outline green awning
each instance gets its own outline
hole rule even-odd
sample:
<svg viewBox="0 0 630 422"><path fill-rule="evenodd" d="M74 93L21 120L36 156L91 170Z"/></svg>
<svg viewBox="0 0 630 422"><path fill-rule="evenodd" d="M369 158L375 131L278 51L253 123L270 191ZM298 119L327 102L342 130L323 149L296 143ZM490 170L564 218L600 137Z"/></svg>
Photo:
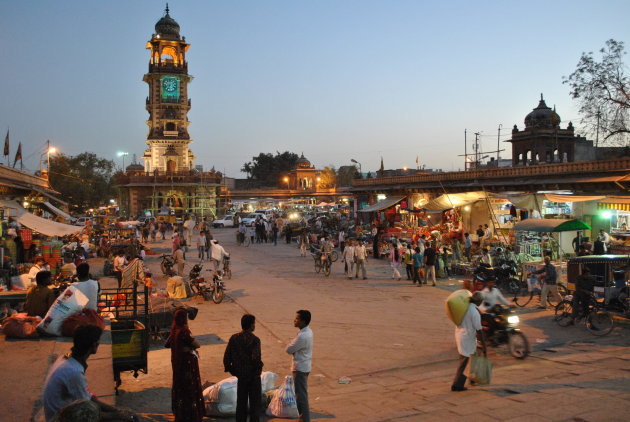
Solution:
<svg viewBox="0 0 630 422"><path fill-rule="evenodd" d="M568 231L589 230L593 229L588 224L580 220L574 219L537 219L529 218L531 219L524 220L512 226L514 230L538 232L557 232Z"/></svg>

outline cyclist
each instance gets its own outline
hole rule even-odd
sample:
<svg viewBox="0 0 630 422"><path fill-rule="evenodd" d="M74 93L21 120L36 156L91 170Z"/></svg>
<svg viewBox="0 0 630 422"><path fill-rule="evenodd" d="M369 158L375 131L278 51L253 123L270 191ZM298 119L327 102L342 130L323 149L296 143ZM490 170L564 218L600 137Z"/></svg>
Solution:
<svg viewBox="0 0 630 422"><path fill-rule="evenodd" d="M322 260L327 258L329 265L332 264L332 260L331 255L333 248L334 250L334 245L331 240L325 237L323 237L321 242L321 246Z"/></svg>
<svg viewBox="0 0 630 422"><path fill-rule="evenodd" d="M558 291L557 282L557 271L555 267L551 262L551 258L548 256L544 256L544 266L539 270L533 272L528 275L532 275L545 274L544 279L544 286L542 287L541 298L541 303L539 308L546 310L547 298L550 293L558 304L562 299Z"/></svg>
<svg viewBox="0 0 630 422"><path fill-rule="evenodd" d="M584 307L588 306L588 303L596 280L591 274L589 266L582 266L582 273L576 278L576 289L573 296L572 309L572 324L575 320L580 314Z"/></svg>

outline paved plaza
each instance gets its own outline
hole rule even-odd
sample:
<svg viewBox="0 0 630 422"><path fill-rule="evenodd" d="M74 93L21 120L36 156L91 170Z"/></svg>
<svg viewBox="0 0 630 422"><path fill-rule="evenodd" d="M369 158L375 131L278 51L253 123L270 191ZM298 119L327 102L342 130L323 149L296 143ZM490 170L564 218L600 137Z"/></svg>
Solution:
<svg viewBox="0 0 630 422"><path fill-rule="evenodd" d="M341 261L334 263L331 277L314 273L312 257L301 257L295 244L235 246L233 229L216 229L213 233L232 255L234 278L227 281L228 297L219 305L194 298L186 301L199 309L198 317L190 324L193 333L202 344L200 366L203 381L216 382L230 375L223 372L222 358L228 336L240 330L240 316L247 311L257 316L256 334L261 338L264 368L283 376L290 374L290 358L283 349L296 333L292 323L295 310L306 308L313 313L312 327L315 338L313 370L309 378L310 401L314 419L348 421L439 421L467 419L474 421L626 421L630 408L630 324L618 319L615 331L603 338L594 337L581 325L565 328L558 327L552 320L552 312L531 308L517 309L533 352L526 360L517 360L508 355L505 346L489 350L489 356L495 366L491 385L455 394L449 390L457 361L452 324L444 313L444 298L461 283L456 279L439 280L438 287L417 287L405 280L392 280L390 267L383 261L369 260L367 280L346 279ZM170 406L171 367L169 350L156 343L149 352L149 374L136 378L124 373L118 404L138 411L147 421L171 421ZM151 255L148 260L159 286L164 288L165 278L158 270L159 258ZM157 252L167 251L169 240L152 245ZM197 262L195 250L187 254L188 262ZM350 384L339 383L341 377L350 377Z"/></svg>

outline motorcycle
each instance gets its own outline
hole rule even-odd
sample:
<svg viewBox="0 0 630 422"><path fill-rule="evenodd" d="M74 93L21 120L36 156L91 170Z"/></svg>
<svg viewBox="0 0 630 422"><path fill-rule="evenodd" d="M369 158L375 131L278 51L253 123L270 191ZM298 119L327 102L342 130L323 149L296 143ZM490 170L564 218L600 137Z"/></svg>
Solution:
<svg viewBox="0 0 630 422"><path fill-rule="evenodd" d="M218 304L222 302L225 292L225 286L222 277L222 271L213 272L212 282L206 282L205 278L200 275L203 268L202 264L195 264L189 274L189 280L192 292L201 296L205 300L212 300L213 302Z"/></svg>
<svg viewBox="0 0 630 422"><path fill-rule="evenodd" d="M482 326L487 340L494 346L498 346L502 344L507 344L509 353L516 359L525 359L529 353L529 343L526 337L518 327L520 320L510 309L497 304L494 307L482 315Z"/></svg>
<svg viewBox="0 0 630 422"><path fill-rule="evenodd" d="M520 282L516 277L517 273L516 264L512 261L504 261L502 264L496 267L491 267L486 264L481 264L474 270L474 281L484 283L489 280L494 280L498 288L513 294L518 292L520 288Z"/></svg>

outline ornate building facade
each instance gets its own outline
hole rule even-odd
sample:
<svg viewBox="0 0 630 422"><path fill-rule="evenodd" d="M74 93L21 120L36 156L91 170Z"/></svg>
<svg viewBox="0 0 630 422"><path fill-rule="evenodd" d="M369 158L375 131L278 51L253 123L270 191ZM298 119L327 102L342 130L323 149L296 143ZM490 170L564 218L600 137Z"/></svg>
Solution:
<svg viewBox="0 0 630 422"><path fill-rule="evenodd" d="M149 88L149 94L146 100L146 109L149 114L146 143L148 147L142 157L144 164L134 163L126 168L124 173L116 174L116 183L119 189L119 203L121 214L130 217L149 212L153 215L175 215L194 214L200 217L215 217L217 210L217 198L223 174L213 171L205 172L195 169L195 157L189 147L192 142L188 129L190 123L187 116L192 104L188 96L188 84L192 81L185 55L190 46L180 34L180 25L171 17L167 6L164 16L155 24L155 32L145 46L150 51L149 70L143 77Z"/></svg>

